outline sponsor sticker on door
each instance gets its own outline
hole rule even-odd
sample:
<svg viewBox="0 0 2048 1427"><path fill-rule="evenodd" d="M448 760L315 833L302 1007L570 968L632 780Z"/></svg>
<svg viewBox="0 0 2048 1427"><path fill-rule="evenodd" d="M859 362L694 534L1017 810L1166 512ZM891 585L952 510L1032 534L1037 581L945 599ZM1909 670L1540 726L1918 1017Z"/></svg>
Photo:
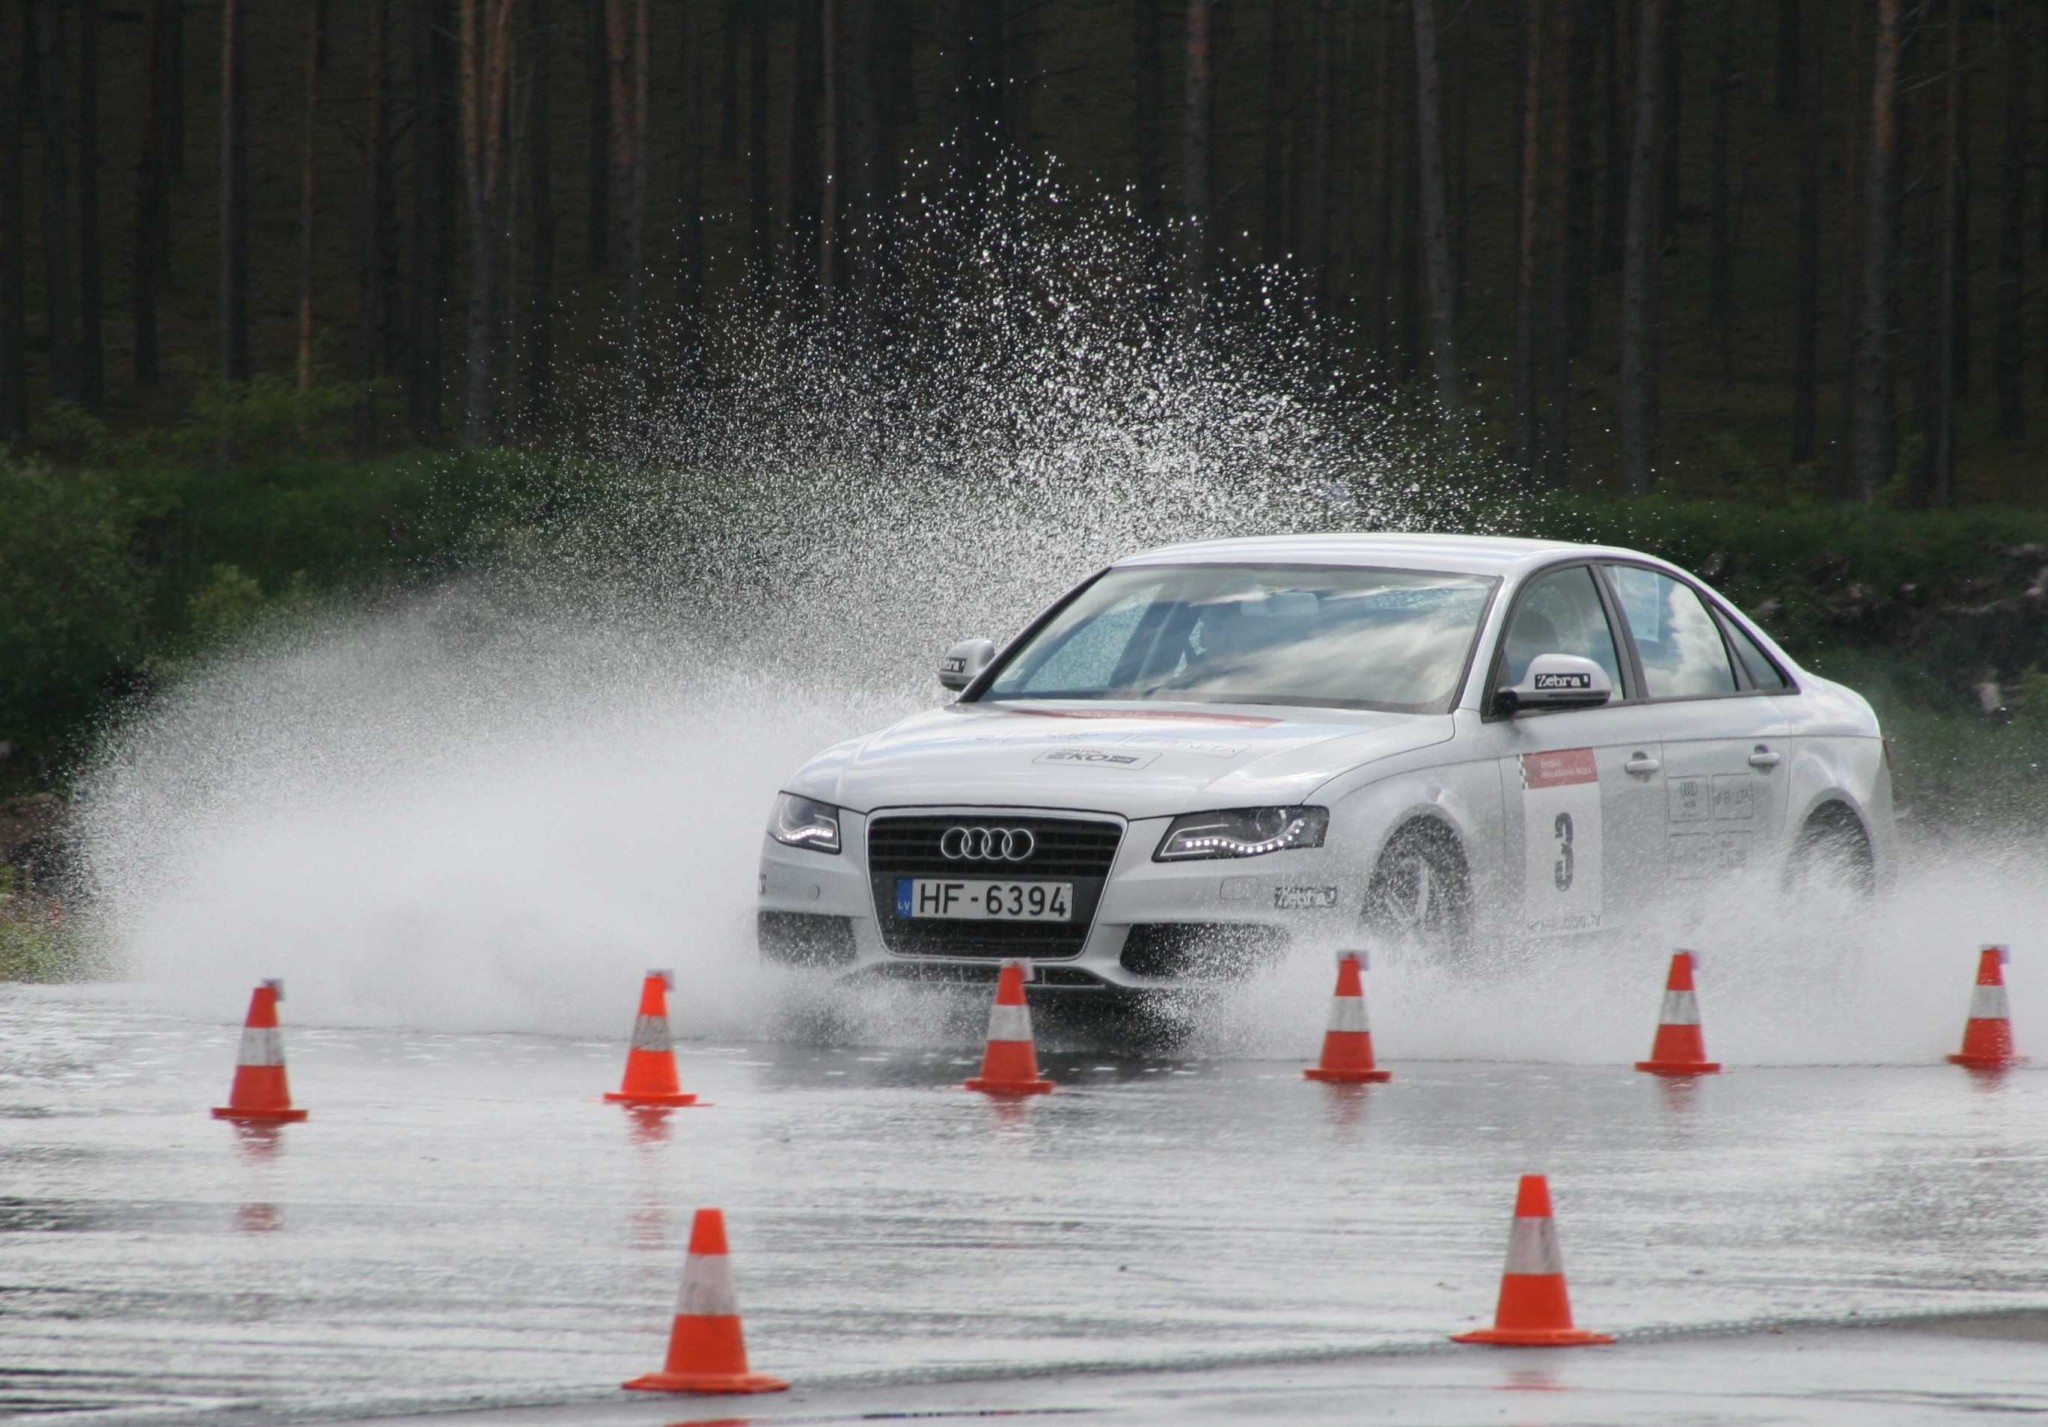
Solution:
<svg viewBox="0 0 2048 1427"><path fill-rule="evenodd" d="M1561 932L1598 926L1602 909L1602 859L1601 794L1595 750L1584 748L1522 754L1525 915L1532 932Z"/></svg>

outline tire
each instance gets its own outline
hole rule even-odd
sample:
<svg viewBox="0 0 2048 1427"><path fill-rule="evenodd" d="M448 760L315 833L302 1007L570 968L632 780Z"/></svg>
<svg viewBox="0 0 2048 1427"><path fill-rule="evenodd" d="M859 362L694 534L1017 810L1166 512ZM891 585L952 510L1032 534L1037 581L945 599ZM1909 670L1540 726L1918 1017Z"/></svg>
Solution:
<svg viewBox="0 0 2048 1427"><path fill-rule="evenodd" d="M1831 802L1822 805L1809 816L1794 845L1786 867L1785 888L1788 897L1809 908L1817 904L1846 911L1862 910L1875 900L1878 887L1874 856L1867 832L1853 810L1840 803Z"/></svg>
<svg viewBox="0 0 2048 1427"><path fill-rule="evenodd" d="M1364 929L1375 949L1402 957L1413 956L1449 962L1463 959L1470 951L1471 899L1469 872L1455 835L1440 823L1419 820L1403 826L1389 839L1375 867L1365 896Z"/></svg>

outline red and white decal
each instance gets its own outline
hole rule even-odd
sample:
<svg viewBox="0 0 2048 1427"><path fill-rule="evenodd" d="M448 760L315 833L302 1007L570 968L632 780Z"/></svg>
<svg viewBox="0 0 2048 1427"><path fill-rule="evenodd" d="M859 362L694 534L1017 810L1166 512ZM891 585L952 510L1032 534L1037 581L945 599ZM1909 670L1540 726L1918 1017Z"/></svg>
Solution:
<svg viewBox="0 0 2048 1427"><path fill-rule="evenodd" d="M1599 926L1603 909L1603 845L1601 793L1594 749L1578 748L1521 754L1524 898L1525 918L1529 929L1540 934L1570 932Z"/></svg>
<svg viewBox="0 0 2048 1427"><path fill-rule="evenodd" d="M1521 763L1524 789L1531 791L1580 784L1598 783L1598 773L1594 752L1590 747L1522 754Z"/></svg>

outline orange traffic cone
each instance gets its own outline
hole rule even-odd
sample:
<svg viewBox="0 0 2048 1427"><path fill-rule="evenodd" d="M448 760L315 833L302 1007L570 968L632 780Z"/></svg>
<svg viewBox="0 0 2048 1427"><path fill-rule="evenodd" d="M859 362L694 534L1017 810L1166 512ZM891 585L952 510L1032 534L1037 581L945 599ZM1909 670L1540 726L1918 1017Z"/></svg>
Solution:
<svg viewBox="0 0 2048 1427"><path fill-rule="evenodd" d="M1636 1070L1664 1076L1686 1076L1720 1072L1721 1064L1707 1061L1694 986L1695 953L1681 950L1672 956L1658 1025L1649 1059L1635 1064Z"/></svg>
<svg viewBox="0 0 2048 1427"><path fill-rule="evenodd" d="M1375 1067L1367 1008L1362 989L1362 958L1358 952L1344 952L1340 958L1331 1011L1318 1065L1304 1070L1305 1078L1323 1082L1349 1084L1386 1082L1392 1073Z"/></svg>
<svg viewBox="0 0 2048 1427"><path fill-rule="evenodd" d="M625 1389L700 1394L751 1394L786 1390L790 1384L771 1375L749 1372L721 1209L700 1207L695 1214L679 1298L663 1369L623 1383Z"/></svg>
<svg viewBox="0 0 2048 1427"><path fill-rule="evenodd" d="M697 1095L681 1092L667 1015L666 994L672 982L672 973L655 969L647 973L621 1088L604 1096L607 1102L647 1107L680 1107L698 1104Z"/></svg>
<svg viewBox="0 0 2048 1427"><path fill-rule="evenodd" d="M1054 1082L1039 1076L1029 1014L1025 996L1022 963L1009 960L1001 968L989 1026L981 1075L966 1080L965 1088L994 1095L1017 1096L1047 1093L1054 1089Z"/></svg>
<svg viewBox="0 0 2048 1427"><path fill-rule="evenodd" d="M283 994L281 981L267 978L254 990L243 1028L228 1106L212 1108L213 1118L249 1123L270 1124L307 1120L309 1111L292 1107L276 1007Z"/></svg>
<svg viewBox="0 0 2048 1427"><path fill-rule="evenodd" d="M1987 946L1982 949L1968 1018L1960 1051L1947 1057L1951 1063L1977 1069L1995 1069L2023 1063L2027 1058L2015 1053L2010 1024L2007 992L2003 981L2002 968L2009 954L2005 946Z"/></svg>
<svg viewBox="0 0 2048 1427"><path fill-rule="evenodd" d="M1545 1175L1523 1175L1521 1180L1494 1326L1452 1336L1455 1342L1519 1346L1561 1346L1612 1343L1613 1337L1574 1327Z"/></svg>

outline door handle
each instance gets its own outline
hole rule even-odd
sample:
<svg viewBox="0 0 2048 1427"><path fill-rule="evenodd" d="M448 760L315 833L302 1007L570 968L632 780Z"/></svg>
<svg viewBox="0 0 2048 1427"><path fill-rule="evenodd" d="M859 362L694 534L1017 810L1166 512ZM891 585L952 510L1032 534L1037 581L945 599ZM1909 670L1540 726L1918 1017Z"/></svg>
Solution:
<svg viewBox="0 0 2048 1427"><path fill-rule="evenodd" d="M1626 761L1623 766L1626 772L1633 775L1648 776L1657 772L1661 767L1661 760L1639 752Z"/></svg>
<svg viewBox="0 0 2048 1427"><path fill-rule="evenodd" d="M1767 771L1777 766L1781 760L1781 755L1763 745L1758 745L1748 759L1749 765L1761 771Z"/></svg>

